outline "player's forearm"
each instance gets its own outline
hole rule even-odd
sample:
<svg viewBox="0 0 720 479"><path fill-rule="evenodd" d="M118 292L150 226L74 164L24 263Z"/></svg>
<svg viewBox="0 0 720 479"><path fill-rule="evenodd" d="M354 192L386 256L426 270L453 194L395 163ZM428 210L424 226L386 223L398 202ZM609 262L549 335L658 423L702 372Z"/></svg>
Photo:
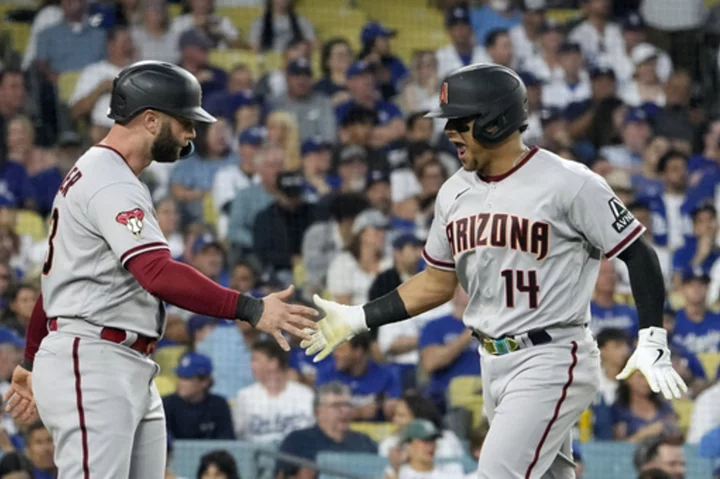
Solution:
<svg viewBox="0 0 720 479"><path fill-rule="evenodd" d="M651 327L662 327L662 322L665 297L664 279L657 255L652 247L642 236L625 249L618 257L627 264L631 287L638 314L640 329Z"/></svg>
<svg viewBox="0 0 720 479"><path fill-rule="evenodd" d="M22 366L31 371L35 355L43 338L48 334L47 323L47 317L44 311L43 304L43 296L40 294L33 309L26 333L26 343L24 355L24 359Z"/></svg>
<svg viewBox="0 0 720 479"><path fill-rule="evenodd" d="M406 353L417 349L418 345L418 337L404 336L398 338L392 342L386 353L392 355L398 355Z"/></svg>

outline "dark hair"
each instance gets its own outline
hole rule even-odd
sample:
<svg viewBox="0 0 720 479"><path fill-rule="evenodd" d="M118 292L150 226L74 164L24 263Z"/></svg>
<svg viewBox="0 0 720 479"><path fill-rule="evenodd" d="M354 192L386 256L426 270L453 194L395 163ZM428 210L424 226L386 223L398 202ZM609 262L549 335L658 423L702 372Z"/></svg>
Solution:
<svg viewBox="0 0 720 479"><path fill-rule="evenodd" d="M1 86L4 81L6 76L14 74L19 75L24 78L24 74L21 69L11 67L7 67L3 69L0 69L0 84Z"/></svg>
<svg viewBox="0 0 720 479"><path fill-rule="evenodd" d="M627 208L630 212L637 211L641 210L649 212L652 210L650 208L645 201L636 200L631 202L627 205Z"/></svg>
<svg viewBox="0 0 720 479"><path fill-rule="evenodd" d="M636 447L633 457L633 462L636 469L640 469L655 459L658 455L659 449L662 445L678 446L682 446L683 442L681 437L674 436L670 436L663 434L647 437L639 442Z"/></svg>
<svg viewBox="0 0 720 479"><path fill-rule="evenodd" d="M258 340L252 347L252 351L261 353L268 357L268 358L277 360L282 370L283 369L287 369L289 364L289 357L287 352L283 350L277 342L273 340Z"/></svg>
<svg viewBox="0 0 720 479"><path fill-rule="evenodd" d="M348 218L353 218L369 207L369 204L366 198L362 194L346 193L335 195L335 198L330 202L329 209L330 216L336 221L341 221Z"/></svg>
<svg viewBox="0 0 720 479"><path fill-rule="evenodd" d="M31 290L37 293L39 289L35 285L26 282L22 282L8 289L7 296L12 301L16 300L21 291L27 289Z"/></svg>
<svg viewBox="0 0 720 479"><path fill-rule="evenodd" d="M498 40L500 36L506 35L508 37L509 33L507 29L499 28L500 29L495 29L488 33L485 40L484 44L485 48L493 47Z"/></svg>
<svg viewBox="0 0 720 479"><path fill-rule="evenodd" d="M263 18L263 25L261 33L261 48L263 51L270 50L273 48L274 37L272 0L266 0L264 17ZM297 16L295 12L292 0L289 0L288 9L287 13L289 18L293 36L293 40L304 40L304 36L300 28Z"/></svg>
<svg viewBox="0 0 720 479"><path fill-rule="evenodd" d="M341 122L341 127L346 127L357 124L368 124L377 125L378 119L376 111L357 105L352 105L343 116Z"/></svg>
<svg viewBox="0 0 720 479"><path fill-rule="evenodd" d="M109 43L117 39L120 33L125 31L129 31L129 28L125 25L116 25L107 30L106 37L106 42Z"/></svg>
<svg viewBox="0 0 720 479"><path fill-rule="evenodd" d="M694 206L691 212L691 218L694 223L698 215L702 212L707 212L711 213L713 217L717 218L717 211L711 200L705 200Z"/></svg>
<svg viewBox="0 0 720 479"><path fill-rule="evenodd" d="M196 128L197 136L194 142L196 149L196 155L206 159L209 152L208 138L209 132L212 127L215 123L201 123L197 122L195 128ZM230 147L228 146L226 151L222 154L228 154Z"/></svg>
<svg viewBox="0 0 720 479"><path fill-rule="evenodd" d="M678 150L672 149L661 156L658 161L657 168L657 173L664 173L668 163L675 158L682 158L687 165L688 157L682 152Z"/></svg>
<svg viewBox="0 0 720 479"><path fill-rule="evenodd" d="M21 453L15 451L4 454L0 460L0 477L4 477L6 475L17 472L27 472L32 478L34 468L30 460Z"/></svg>
<svg viewBox="0 0 720 479"><path fill-rule="evenodd" d="M588 134L588 138L593 145L598 149L603 146L619 143L621 143L619 135L615 128L613 121L613 117L614 113L617 108L624 107L624 103L616 97L610 97L601 101L597 108L591 124L590 130Z"/></svg>
<svg viewBox="0 0 720 479"><path fill-rule="evenodd" d="M425 111L420 111L422 112L417 112L410 114L407 118L406 122L406 126L408 130L414 128L418 121L425 119L424 117L427 112ZM430 119L426 119L430 121L432 120Z"/></svg>
<svg viewBox="0 0 720 479"><path fill-rule="evenodd" d="M249 270L252 274L255 280L257 280L258 274L256 270L253 266L249 261L243 260L241 259L236 262L233 267L233 271L239 267L243 267Z"/></svg>
<svg viewBox="0 0 720 479"><path fill-rule="evenodd" d="M616 396L616 404L620 407L626 408L630 409L630 388L627 380L621 380L618 384ZM656 408L660 410L663 405L663 401L659 393L655 393L650 390L649 398Z"/></svg>
<svg viewBox="0 0 720 479"><path fill-rule="evenodd" d="M333 49L336 45L343 45L347 46L350 50L352 55L352 48L349 43L345 38L339 37L334 37L324 43L321 52L321 68L323 77L330 77L330 71L328 63Z"/></svg>
<svg viewBox="0 0 720 479"><path fill-rule="evenodd" d="M655 468L651 469L645 470L638 475L638 479L673 479L673 477L668 473L660 469Z"/></svg>
<svg viewBox="0 0 720 479"><path fill-rule="evenodd" d="M441 430L443 429L442 416L433 402L429 399L414 391L409 391L403 395L401 399L409 408L415 419L424 419L433 423L437 429Z"/></svg>
<svg viewBox="0 0 720 479"><path fill-rule="evenodd" d="M32 434L36 431L41 430L46 430L45 425L40 421L36 421L28 426L23 435L24 442L27 444L30 442L30 438Z"/></svg>
<svg viewBox="0 0 720 479"><path fill-rule="evenodd" d="M366 352L370 350L372 339L370 333L363 333L355 336L349 341L350 346L355 349L359 348Z"/></svg>
<svg viewBox="0 0 720 479"><path fill-rule="evenodd" d="M360 260L360 254L362 231L358 232L359 233L353 235L351 240L346 249L356 260ZM382 258L382 251L377 252L377 258L380 259Z"/></svg>
<svg viewBox="0 0 720 479"><path fill-rule="evenodd" d="M599 348L602 348L607 342L612 341L619 341L624 342L629 345L630 343L630 339L628 335L623 330L616 328L606 328L597 333L596 340Z"/></svg>
<svg viewBox="0 0 720 479"><path fill-rule="evenodd" d="M218 469L230 479L240 479L236 462L232 455L227 450L216 450L206 454L201 457L196 477L199 479L205 474L211 465L215 465L217 469Z"/></svg>
<svg viewBox="0 0 720 479"><path fill-rule="evenodd" d="M431 167L436 167L440 168L444 180L448 179L447 171L440 161L436 160L432 160L420 166L418 170L418 179L422 179L422 177L426 174L426 170Z"/></svg>

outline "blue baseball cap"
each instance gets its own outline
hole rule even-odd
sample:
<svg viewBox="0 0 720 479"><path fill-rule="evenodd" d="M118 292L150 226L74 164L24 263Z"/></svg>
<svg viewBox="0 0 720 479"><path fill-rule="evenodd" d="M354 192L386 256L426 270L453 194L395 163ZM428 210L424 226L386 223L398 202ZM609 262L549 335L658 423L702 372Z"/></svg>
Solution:
<svg viewBox="0 0 720 479"><path fill-rule="evenodd" d="M645 28L645 23L643 19L639 14L635 13L631 13L626 17L621 22L623 30L628 30L632 31L641 30Z"/></svg>
<svg viewBox="0 0 720 479"><path fill-rule="evenodd" d="M299 57L290 61L287 67L287 73L290 75L301 75L312 76L312 67L310 62L307 58L303 57Z"/></svg>
<svg viewBox="0 0 720 479"><path fill-rule="evenodd" d="M211 359L207 356L195 352L191 352L184 355L180 360L175 370L176 375L180 378L188 379L199 376L211 376L213 369Z"/></svg>
<svg viewBox="0 0 720 479"><path fill-rule="evenodd" d="M624 120L624 125L632 122L641 123L648 123L648 117L647 112L640 108L631 108L627 113Z"/></svg>
<svg viewBox="0 0 720 479"><path fill-rule="evenodd" d="M447 10L445 17L445 23L446 27L450 27L457 24L462 23L467 24L471 24L469 7L466 5L459 5L454 7Z"/></svg>
<svg viewBox="0 0 720 479"><path fill-rule="evenodd" d="M407 245L411 245L419 247L423 246L424 242L412 233L404 233L395 238L392 243L393 248L399 250L403 248Z"/></svg>
<svg viewBox="0 0 720 479"><path fill-rule="evenodd" d="M224 252L224 248L221 242L216 239L211 233L204 233L197 238L194 242L192 248L192 253L196 254L200 252L206 248L210 246L216 247L218 249L222 252Z"/></svg>
<svg viewBox="0 0 720 479"><path fill-rule="evenodd" d="M188 336L192 338L196 332L208 325L215 324L219 321L217 319L209 316L201 315L193 315L188 319L186 326L188 332Z"/></svg>
<svg viewBox="0 0 720 479"><path fill-rule="evenodd" d="M563 113L562 109L555 107L546 107L541 110L540 115L542 125L544 126L552 122L563 118Z"/></svg>
<svg viewBox="0 0 720 479"><path fill-rule="evenodd" d="M19 206L14 194L6 189L8 188L2 188L0 191L0 208L16 208Z"/></svg>
<svg viewBox="0 0 720 479"><path fill-rule="evenodd" d="M383 182L390 184L391 180L389 174L382 170L373 170L369 172L367 180L367 189L371 186L376 183Z"/></svg>
<svg viewBox="0 0 720 479"><path fill-rule="evenodd" d="M202 32L194 29L190 29L181 34L179 41L179 47L181 50L187 47L197 47L206 50L212 49L214 45L210 38Z"/></svg>
<svg viewBox="0 0 720 479"><path fill-rule="evenodd" d="M540 86L544 83L536 75L531 72L527 71L518 72L518 75L526 86L527 87Z"/></svg>
<svg viewBox="0 0 720 479"><path fill-rule="evenodd" d="M331 145L320 136L314 136L307 139L302 143L301 150L301 155L304 156L308 154L323 151L327 151L331 149Z"/></svg>
<svg viewBox="0 0 720 479"><path fill-rule="evenodd" d="M25 348L25 342L23 338L17 333L13 330L4 327L0 327L0 345L5 344L10 344L16 347L21 348Z"/></svg>
<svg viewBox="0 0 720 479"><path fill-rule="evenodd" d="M373 42L377 38L381 37L388 38L393 37L397 34L397 30L389 29L381 23L376 21L370 21L364 25L361 31L360 37L362 45L367 45Z"/></svg>
<svg viewBox="0 0 720 479"><path fill-rule="evenodd" d="M353 63L348 70L346 76L350 78L357 75L364 74L374 74L374 69L373 65L366 61L361 60Z"/></svg>
<svg viewBox="0 0 720 479"><path fill-rule="evenodd" d="M591 68L589 72L590 79L593 80L602 77L606 77L616 79L616 75L614 70L610 66L598 65Z"/></svg>
<svg viewBox="0 0 720 479"><path fill-rule="evenodd" d="M250 106L260 105L261 102L259 97L250 90L244 90L231 95L228 99L229 110L234 113L237 109L245 107Z"/></svg>
<svg viewBox="0 0 720 479"><path fill-rule="evenodd" d="M239 145L249 145L258 146L262 145L265 139L265 131L262 127L254 126L247 129L240 133L239 138Z"/></svg>

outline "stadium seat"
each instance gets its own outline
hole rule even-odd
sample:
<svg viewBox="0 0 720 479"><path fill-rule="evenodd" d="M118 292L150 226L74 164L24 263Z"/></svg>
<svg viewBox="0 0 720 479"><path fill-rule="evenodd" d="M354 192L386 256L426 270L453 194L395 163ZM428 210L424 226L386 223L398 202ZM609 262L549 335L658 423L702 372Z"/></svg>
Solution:
<svg viewBox="0 0 720 479"><path fill-rule="evenodd" d="M160 376L169 376L174 377L174 370L183 354L187 351L186 346L167 346L158 349L155 353L153 360L160 366Z"/></svg>
<svg viewBox="0 0 720 479"><path fill-rule="evenodd" d="M720 353L702 353L697 356L702 364L708 380L711 382L718 378L716 377L718 369L720 366Z"/></svg>
<svg viewBox="0 0 720 479"><path fill-rule="evenodd" d="M182 5L178 3L172 3L168 4L168 13L170 20L174 19L182 14Z"/></svg>
<svg viewBox="0 0 720 479"><path fill-rule="evenodd" d="M282 58L280 54L274 52L258 55L249 50L232 49L214 50L210 52L209 63L222 69L229 71L236 65L240 63L247 65L256 79L258 79L263 75L268 72L278 68L282 65Z"/></svg>
<svg viewBox="0 0 720 479"><path fill-rule="evenodd" d="M19 210L17 214L15 232L19 235L28 235L36 242L44 241L46 237L46 224L44 220L37 212L30 210Z"/></svg>
<svg viewBox="0 0 720 479"><path fill-rule="evenodd" d="M480 376L459 376L451 381L448 390L448 401L450 407L461 407L467 409L472 413L473 421L473 427L479 426L483 417L483 407L482 384Z"/></svg>
<svg viewBox="0 0 720 479"><path fill-rule="evenodd" d="M263 475L257 466L268 463L261 454L259 457L260 461L256 461L258 451L267 450L272 451L277 449L273 446L253 444L245 441L215 440L175 440L174 445L174 451L171 470L179 477L196 477L200 458L209 452L217 450L227 450L237 461L239 477L251 479L267 477L267 470Z"/></svg>
<svg viewBox="0 0 720 479"><path fill-rule="evenodd" d="M351 453L321 452L317 457L317 462L318 466L331 468L338 471L351 471L355 476L370 479L377 479L383 477L383 471L389 464L388 459L374 454L360 453ZM320 479L345 479L343 477L320 473Z"/></svg>
<svg viewBox="0 0 720 479"><path fill-rule="evenodd" d="M549 9L546 13L547 18L556 22L563 24L580 17L582 14L580 10L574 9Z"/></svg>
<svg viewBox="0 0 720 479"><path fill-rule="evenodd" d="M593 430L593 420L592 409L588 408L580 417L578 421L579 437L578 439L582 442L587 442L592 438Z"/></svg>
<svg viewBox="0 0 720 479"><path fill-rule="evenodd" d="M263 13L264 7L242 6L235 7L221 7L216 10L218 15L229 17L232 22L240 31L242 38L248 39L249 32L252 24L256 19L260 18Z"/></svg>
<svg viewBox="0 0 720 479"><path fill-rule="evenodd" d="M683 433L687 432L691 420L694 403L692 400L686 399L677 399L672 401L672 406L675 411L678 415L678 425Z"/></svg>
<svg viewBox="0 0 720 479"><path fill-rule="evenodd" d="M57 88L59 98L62 103L67 103L72 95L79 77L80 72L66 72L59 75Z"/></svg>
<svg viewBox="0 0 720 479"><path fill-rule="evenodd" d="M210 193L204 195L203 200L203 219L205 224L214 228L217 224L217 212L214 206L212 196Z"/></svg>
<svg viewBox="0 0 720 479"><path fill-rule="evenodd" d="M166 396L175 392L177 384L177 378L166 375L160 375L155 378L155 384L161 397Z"/></svg>
<svg viewBox="0 0 720 479"><path fill-rule="evenodd" d="M2 27L0 27L0 31L5 35L9 36L13 49L19 52L24 52L29 41L30 37L30 23L12 22L2 22Z"/></svg>
<svg viewBox="0 0 720 479"><path fill-rule="evenodd" d="M382 422L384 423L362 422L353 422L349 427L354 431L362 433L367 435L376 442L380 442L392 435L394 431L394 427L392 423Z"/></svg>

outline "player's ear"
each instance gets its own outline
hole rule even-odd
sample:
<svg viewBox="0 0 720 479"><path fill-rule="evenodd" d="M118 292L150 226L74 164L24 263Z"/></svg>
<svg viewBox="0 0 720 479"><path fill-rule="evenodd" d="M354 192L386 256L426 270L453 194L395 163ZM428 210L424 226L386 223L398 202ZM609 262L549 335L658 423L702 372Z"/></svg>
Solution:
<svg viewBox="0 0 720 479"><path fill-rule="evenodd" d="M154 136L158 135L162 127L162 117L160 113L154 110L149 109L144 111L141 115L141 119L142 123L146 130Z"/></svg>

